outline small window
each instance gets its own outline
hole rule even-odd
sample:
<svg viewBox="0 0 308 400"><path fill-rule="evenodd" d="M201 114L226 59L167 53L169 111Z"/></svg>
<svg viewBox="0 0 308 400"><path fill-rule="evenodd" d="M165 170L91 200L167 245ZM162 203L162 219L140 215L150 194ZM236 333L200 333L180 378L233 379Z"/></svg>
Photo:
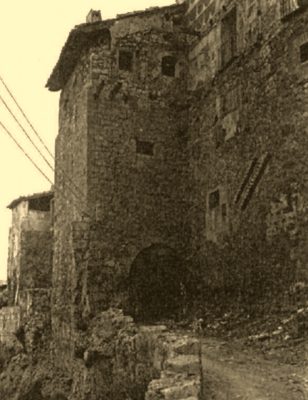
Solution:
<svg viewBox="0 0 308 400"><path fill-rule="evenodd" d="M213 191L215 192L210 193L209 198L209 209L213 209L219 206L220 200L220 195L219 190Z"/></svg>
<svg viewBox="0 0 308 400"><path fill-rule="evenodd" d="M36 211L41 211L46 212L50 211L50 206L51 198L49 197L41 197L39 198L34 198L29 200L29 210Z"/></svg>
<svg viewBox="0 0 308 400"><path fill-rule="evenodd" d="M162 74L166 76L174 77L175 75L176 58L172 56L166 56L162 58Z"/></svg>
<svg viewBox="0 0 308 400"><path fill-rule="evenodd" d="M136 152L139 154L147 155L149 156L153 156L154 152L154 145L152 142L136 140Z"/></svg>
<svg viewBox="0 0 308 400"><path fill-rule="evenodd" d="M222 19L221 26L221 61L223 67L232 60L236 54L237 48L237 18L236 9L235 7Z"/></svg>
<svg viewBox="0 0 308 400"><path fill-rule="evenodd" d="M301 63L303 63L307 61L308 61L308 42L306 42L306 43L300 46L300 59Z"/></svg>
<svg viewBox="0 0 308 400"><path fill-rule="evenodd" d="M133 53L130 51L119 50L119 69L121 70L128 71L132 71L133 63Z"/></svg>
<svg viewBox="0 0 308 400"><path fill-rule="evenodd" d="M222 204L221 210L222 218L223 222L225 222L227 217L227 206L226 204Z"/></svg>

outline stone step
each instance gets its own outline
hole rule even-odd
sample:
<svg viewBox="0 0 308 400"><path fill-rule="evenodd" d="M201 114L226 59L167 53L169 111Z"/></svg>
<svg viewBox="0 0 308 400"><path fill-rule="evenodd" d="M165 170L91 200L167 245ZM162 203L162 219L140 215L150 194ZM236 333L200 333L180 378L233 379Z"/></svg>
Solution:
<svg viewBox="0 0 308 400"><path fill-rule="evenodd" d="M198 356L196 355L179 355L175 357L168 359L165 364L165 369L168 370L178 373L185 373L188 375L199 375L200 373L200 360Z"/></svg>
<svg viewBox="0 0 308 400"><path fill-rule="evenodd" d="M174 377L160 377L162 378L152 380L149 384L148 387L148 391L152 391L156 392L174 385L174 381L175 381Z"/></svg>
<svg viewBox="0 0 308 400"><path fill-rule="evenodd" d="M185 398L194 397L198 397L200 385L198 380L187 380L180 383L175 382L175 386L170 387L162 389L161 391L164 400L179 400Z"/></svg>
<svg viewBox="0 0 308 400"><path fill-rule="evenodd" d="M184 399L185 398L178 399L181 400L199 400L198 396L193 396L189 397Z"/></svg>
<svg viewBox="0 0 308 400"><path fill-rule="evenodd" d="M188 374L186 373L181 373L172 371L172 370L167 369L162 371L160 377L164 379L165 378L170 378L180 380L186 379L188 376Z"/></svg>
<svg viewBox="0 0 308 400"><path fill-rule="evenodd" d="M174 343L172 344L172 348L174 352L180 355L198 355L200 351L200 344L198 339L194 338L184 338L178 340Z"/></svg>

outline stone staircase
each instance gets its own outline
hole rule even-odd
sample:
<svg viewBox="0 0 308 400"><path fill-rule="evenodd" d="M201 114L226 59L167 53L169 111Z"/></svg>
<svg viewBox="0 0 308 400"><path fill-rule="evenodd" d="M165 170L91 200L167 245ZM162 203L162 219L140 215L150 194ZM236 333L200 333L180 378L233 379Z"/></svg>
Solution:
<svg viewBox="0 0 308 400"><path fill-rule="evenodd" d="M165 348L168 349L159 378L151 381L145 396L145 400L197 400L200 398L201 378L201 369L200 346L199 340L195 338L185 335L172 333L165 336L164 340Z"/></svg>

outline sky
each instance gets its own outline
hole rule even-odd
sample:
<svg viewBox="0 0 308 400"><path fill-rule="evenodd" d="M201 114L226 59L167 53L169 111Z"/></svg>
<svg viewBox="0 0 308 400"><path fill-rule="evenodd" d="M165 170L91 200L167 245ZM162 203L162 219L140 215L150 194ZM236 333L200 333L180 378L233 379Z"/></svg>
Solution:
<svg viewBox="0 0 308 400"><path fill-rule="evenodd" d="M58 128L58 109L59 93L49 92L45 87L48 78L58 59L61 49L65 42L70 31L74 26L84 22L90 9L101 10L102 18L106 19L114 17L118 14L154 6L165 6L175 3L175 0L115 0L111 1L97 0L13 0L7 1L1 0L0 7L0 75L51 152L54 153L54 143ZM0 125L0 280L6 279L8 239L9 228L11 223L11 211L7 209L7 205L14 199L22 195L26 195L50 189L50 184L35 168L7 134ZM48 177L53 181L53 172L26 138L23 132L0 100L0 122L9 130ZM0 81L0 95L22 122L27 131L48 160L53 161L24 121L20 113L7 93Z"/></svg>

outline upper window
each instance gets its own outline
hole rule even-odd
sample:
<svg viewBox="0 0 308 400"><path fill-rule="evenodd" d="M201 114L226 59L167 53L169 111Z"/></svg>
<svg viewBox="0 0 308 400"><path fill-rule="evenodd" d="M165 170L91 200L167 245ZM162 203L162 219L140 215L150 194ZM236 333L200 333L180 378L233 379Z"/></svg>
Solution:
<svg viewBox="0 0 308 400"><path fill-rule="evenodd" d="M307 61L308 61L308 42L304 43L304 44L300 46L300 59L301 63L303 63Z"/></svg>
<svg viewBox="0 0 308 400"><path fill-rule="evenodd" d="M215 191L210 193L209 196L209 209L213 209L219 206L220 204L220 194L219 190L217 190Z"/></svg>
<svg viewBox="0 0 308 400"><path fill-rule="evenodd" d="M176 58L172 56L166 56L162 58L162 74L166 76L174 77L175 75Z"/></svg>
<svg viewBox="0 0 308 400"><path fill-rule="evenodd" d="M119 69L121 70L128 71L132 71L133 63L133 52L125 50L120 50L119 53Z"/></svg>
<svg viewBox="0 0 308 400"><path fill-rule="evenodd" d="M224 66L230 62L236 54L237 48L237 24L236 9L235 7L222 19L221 28L221 58L222 66Z"/></svg>
<svg viewBox="0 0 308 400"><path fill-rule="evenodd" d="M42 211L46 212L50 211L50 201L51 201L50 197L41 197L39 198L34 198L29 200L29 210L38 211Z"/></svg>
<svg viewBox="0 0 308 400"><path fill-rule="evenodd" d="M154 154L154 144L151 142L146 141L142 141L137 139L136 142L136 152L139 154L141 154L149 156L153 156Z"/></svg>

